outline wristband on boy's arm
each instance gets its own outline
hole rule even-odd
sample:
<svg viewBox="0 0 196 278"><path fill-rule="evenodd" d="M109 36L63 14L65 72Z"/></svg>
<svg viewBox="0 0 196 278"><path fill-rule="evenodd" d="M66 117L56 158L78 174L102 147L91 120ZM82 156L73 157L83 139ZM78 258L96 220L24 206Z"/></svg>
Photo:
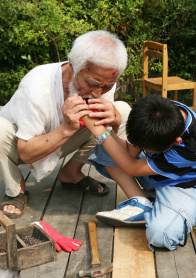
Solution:
<svg viewBox="0 0 196 278"><path fill-rule="evenodd" d="M109 135L111 135L112 131L111 129L111 131L107 131L103 134L99 136L96 136L95 139L98 144L102 144Z"/></svg>

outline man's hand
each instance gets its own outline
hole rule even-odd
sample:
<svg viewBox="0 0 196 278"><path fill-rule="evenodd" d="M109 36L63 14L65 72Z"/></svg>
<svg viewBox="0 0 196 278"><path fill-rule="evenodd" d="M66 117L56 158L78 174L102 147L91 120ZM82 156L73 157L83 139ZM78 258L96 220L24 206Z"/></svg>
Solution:
<svg viewBox="0 0 196 278"><path fill-rule="evenodd" d="M49 133L36 136L27 141L19 138L18 141L17 146L19 153L21 159L26 163L30 164L48 155L56 150L61 146L80 128L80 124L79 119L84 116L89 114L90 110L89 111L88 106L84 100L76 94L71 97L67 98L61 109L64 117L64 122L60 125L49 132Z"/></svg>
<svg viewBox="0 0 196 278"><path fill-rule="evenodd" d="M83 98L81 97L76 94L75 94L72 96L67 98L64 103L61 109L63 114L64 122L63 124L66 130L72 132L70 133L74 133L80 128L80 124L79 119L86 115L87 115L91 112L89 109L88 105L87 105L85 100L81 99Z"/></svg>
<svg viewBox="0 0 196 278"><path fill-rule="evenodd" d="M107 124L108 124L113 127L114 131L117 132L119 127L121 123L121 116L119 112L115 107L112 102L109 101L101 98L92 98L88 100L89 108L90 109L97 109L101 111L99 112L93 112L89 113L89 117L96 118L98 119L95 123L96 126Z"/></svg>

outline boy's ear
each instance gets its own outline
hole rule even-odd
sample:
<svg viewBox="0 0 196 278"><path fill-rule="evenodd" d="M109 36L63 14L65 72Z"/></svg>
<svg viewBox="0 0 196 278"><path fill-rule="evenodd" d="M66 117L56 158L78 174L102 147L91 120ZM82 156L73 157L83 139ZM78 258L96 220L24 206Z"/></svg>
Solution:
<svg viewBox="0 0 196 278"><path fill-rule="evenodd" d="M182 142L182 138L181 137L177 137L175 140L174 144L177 145L178 145Z"/></svg>

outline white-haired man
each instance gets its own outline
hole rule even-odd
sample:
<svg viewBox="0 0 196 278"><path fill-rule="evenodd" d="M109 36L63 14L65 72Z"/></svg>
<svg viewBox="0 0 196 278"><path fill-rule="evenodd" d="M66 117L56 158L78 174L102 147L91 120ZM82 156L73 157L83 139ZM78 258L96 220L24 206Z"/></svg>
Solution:
<svg viewBox="0 0 196 278"><path fill-rule="evenodd" d="M5 197L1 203L2 211L11 218L16 218L22 215L27 201L27 194L24 179L17 164L27 163L36 179L41 180L53 171L60 157L64 157L74 151L77 151L59 173L58 178L64 187L81 189L97 195L106 195L110 189L98 181L84 175L81 170L87 160L95 145L95 139L86 128L80 126L80 118L86 115L97 118L96 125L105 124L111 126L120 135L125 134L125 124L131 107L123 102L114 102L114 95L117 79L124 70L127 63L127 54L124 44L114 35L106 31L93 31L76 38L69 55L69 60L65 62L43 65L37 67L30 71L22 80L17 90L11 99L0 112L0 182L5 183ZM91 108L95 112L90 113Z"/></svg>

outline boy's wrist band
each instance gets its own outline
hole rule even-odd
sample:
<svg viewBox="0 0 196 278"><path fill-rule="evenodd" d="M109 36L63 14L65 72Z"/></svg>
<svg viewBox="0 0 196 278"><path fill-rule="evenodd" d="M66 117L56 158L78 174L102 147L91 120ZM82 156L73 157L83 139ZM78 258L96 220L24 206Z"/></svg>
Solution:
<svg viewBox="0 0 196 278"><path fill-rule="evenodd" d="M105 140L112 132L112 129L111 131L107 131L103 134L100 136L96 136L95 139L98 144L102 144Z"/></svg>

